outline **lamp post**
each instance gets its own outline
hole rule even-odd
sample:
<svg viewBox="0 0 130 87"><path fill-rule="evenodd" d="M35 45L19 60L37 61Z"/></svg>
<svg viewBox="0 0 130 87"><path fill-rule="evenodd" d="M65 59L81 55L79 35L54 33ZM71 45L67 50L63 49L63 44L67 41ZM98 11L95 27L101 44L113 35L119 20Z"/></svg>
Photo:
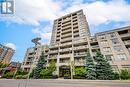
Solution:
<svg viewBox="0 0 130 87"><path fill-rule="evenodd" d="M35 44L34 49L33 58L35 58L35 50L36 46L41 45L41 43L39 42L41 39L42 38L38 37L31 40L31 42ZM33 61L31 58L30 68L27 79L25 85L25 87L27 87L27 80L28 80L30 75L32 71L32 67Z"/></svg>
<svg viewBox="0 0 130 87"><path fill-rule="evenodd" d="M38 41L42 39L38 37L31 40L31 42L35 44L34 49L33 58L35 58L35 50L36 46L40 45L42 44ZM33 60L31 60L30 68L28 76L28 80L29 78L29 77L32 71L32 68Z"/></svg>

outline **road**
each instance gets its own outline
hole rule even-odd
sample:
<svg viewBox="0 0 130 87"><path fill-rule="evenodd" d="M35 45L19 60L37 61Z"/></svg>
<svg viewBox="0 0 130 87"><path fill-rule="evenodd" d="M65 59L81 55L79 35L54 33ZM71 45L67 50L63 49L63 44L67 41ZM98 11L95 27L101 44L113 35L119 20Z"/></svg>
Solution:
<svg viewBox="0 0 130 87"><path fill-rule="evenodd" d="M33 80L27 80L27 86L25 86L26 82L26 80L18 80L4 79L0 79L0 87L130 87L130 81L101 81L95 80L97 81L91 80L72 80L56 79L49 80L45 79L43 79L35 80L37 79Z"/></svg>

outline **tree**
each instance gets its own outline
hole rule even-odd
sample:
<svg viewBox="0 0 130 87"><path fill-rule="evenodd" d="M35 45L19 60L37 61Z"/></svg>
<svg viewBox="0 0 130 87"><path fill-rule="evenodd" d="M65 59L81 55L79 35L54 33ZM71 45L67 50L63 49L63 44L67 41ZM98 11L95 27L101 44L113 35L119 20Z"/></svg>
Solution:
<svg viewBox="0 0 130 87"><path fill-rule="evenodd" d="M56 63L54 59L52 60L51 60L49 65L48 68L41 69L43 70L40 72L40 73L43 78L51 78L49 77L53 76L54 71L56 71Z"/></svg>
<svg viewBox="0 0 130 87"><path fill-rule="evenodd" d="M96 78L100 80L110 80L114 79L114 73L111 66L110 65L106 58L104 58L104 57L101 53L100 51L97 51L95 59L96 65Z"/></svg>
<svg viewBox="0 0 130 87"><path fill-rule="evenodd" d="M76 67L75 70L75 76L74 76L76 79L85 78L86 70L84 67Z"/></svg>
<svg viewBox="0 0 130 87"><path fill-rule="evenodd" d="M95 80L96 79L95 66L95 65L91 56L89 52L88 51L86 58L86 78L88 79Z"/></svg>
<svg viewBox="0 0 130 87"><path fill-rule="evenodd" d="M39 59L35 69L34 70L34 78L36 79L40 78L40 73L43 68L43 66L45 63L45 58L44 53L43 51Z"/></svg>
<svg viewBox="0 0 130 87"><path fill-rule="evenodd" d="M54 59L52 59L49 65L48 69L52 74L56 69L56 63Z"/></svg>
<svg viewBox="0 0 130 87"><path fill-rule="evenodd" d="M42 69L42 71L40 73L43 78L45 78L47 76L51 76L53 74L47 69Z"/></svg>
<svg viewBox="0 0 130 87"><path fill-rule="evenodd" d="M121 70L120 77L121 79L126 80L129 78L130 74L130 73L126 68L125 70Z"/></svg>

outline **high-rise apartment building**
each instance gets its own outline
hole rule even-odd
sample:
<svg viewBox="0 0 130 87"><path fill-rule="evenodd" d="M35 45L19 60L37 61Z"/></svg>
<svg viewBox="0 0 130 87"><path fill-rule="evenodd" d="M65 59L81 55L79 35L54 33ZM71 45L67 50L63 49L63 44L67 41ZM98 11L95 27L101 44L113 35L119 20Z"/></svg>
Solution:
<svg viewBox="0 0 130 87"><path fill-rule="evenodd" d="M0 62L2 62L4 64L9 64L12 57L14 53L14 50L12 48L5 46L1 44L0 45Z"/></svg>
<svg viewBox="0 0 130 87"><path fill-rule="evenodd" d="M83 10L80 10L73 13L66 15L55 20L54 19L54 23L53 27L51 40L50 47L49 55L48 60L48 64L53 58L56 62L57 67L57 71L59 74L63 72L62 68L64 65L69 66L73 61L75 64L75 66L83 66L85 63L85 52L90 49L88 49L88 42L90 35L89 26L88 28L88 23L87 23L85 15L83 14Z"/></svg>
<svg viewBox="0 0 130 87"><path fill-rule="evenodd" d="M54 24L53 27L51 40L50 45L46 52L45 51L46 59L46 65L47 67L51 60L55 60L57 69L57 72L59 76L63 76L65 72L71 72L69 71L71 67L70 66L80 67L82 66L84 67L86 62L85 60L86 52L89 51L91 55L95 58L96 51L99 50L110 63L112 66L114 70L118 71L121 69L130 69L130 26L112 30L109 31L96 33L95 36L91 36L90 33L87 21L85 15L84 15L82 10L80 10L75 12L74 12L54 20ZM29 56L27 55L30 53L29 48L26 54L25 58L26 62ZM24 61L23 64L26 64ZM41 49L41 47L38 48ZM37 55L36 53L35 56Z"/></svg>

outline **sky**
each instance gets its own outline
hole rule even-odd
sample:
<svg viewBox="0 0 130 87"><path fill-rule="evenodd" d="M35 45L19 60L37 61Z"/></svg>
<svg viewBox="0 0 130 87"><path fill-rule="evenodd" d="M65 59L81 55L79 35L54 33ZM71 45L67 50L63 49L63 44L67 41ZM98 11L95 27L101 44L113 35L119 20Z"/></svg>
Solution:
<svg viewBox="0 0 130 87"><path fill-rule="evenodd" d="M40 37L42 38L41 43L44 44L49 44L51 36L51 32L53 27L53 21L58 18L64 15L78 10L83 9L85 15L88 22L91 33L93 35L98 32L100 32L118 28L130 25L130 0L15 0L15 6L15 11L13 15L4 15L0 14L0 43L9 47L13 48L15 51L15 53L12 59L12 61L18 61L22 62L24 58L27 48L32 47L35 45L30 40L36 37Z"/></svg>

